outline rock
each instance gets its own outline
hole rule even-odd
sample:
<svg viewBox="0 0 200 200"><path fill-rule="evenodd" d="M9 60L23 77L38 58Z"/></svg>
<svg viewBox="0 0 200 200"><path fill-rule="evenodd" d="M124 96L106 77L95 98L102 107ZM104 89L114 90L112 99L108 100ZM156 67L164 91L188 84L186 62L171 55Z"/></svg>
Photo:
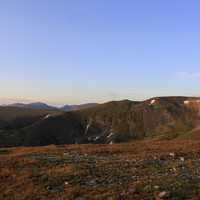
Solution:
<svg viewBox="0 0 200 200"><path fill-rule="evenodd" d="M180 159L183 163L185 161L184 157L180 157Z"/></svg>
<svg viewBox="0 0 200 200"><path fill-rule="evenodd" d="M175 157L175 153L169 153L169 156L174 157Z"/></svg>
<svg viewBox="0 0 200 200"><path fill-rule="evenodd" d="M87 183L89 184L87 185L94 186L96 185L96 181L94 180L92 180Z"/></svg>
<svg viewBox="0 0 200 200"><path fill-rule="evenodd" d="M170 196L169 192L165 191L163 191L159 193L158 196L160 199L167 198Z"/></svg>
<svg viewBox="0 0 200 200"><path fill-rule="evenodd" d="M159 189L159 186L155 185L154 188L154 189L158 190L156 189Z"/></svg>
<svg viewBox="0 0 200 200"><path fill-rule="evenodd" d="M69 185L69 181L68 183L67 181L63 184L68 185Z"/></svg>
<svg viewBox="0 0 200 200"><path fill-rule="evenodd" d="M159 198L161 198L165 197L167 193L165 192L167 191L162 191L164 192L160 192L158 195Z"/></svg>

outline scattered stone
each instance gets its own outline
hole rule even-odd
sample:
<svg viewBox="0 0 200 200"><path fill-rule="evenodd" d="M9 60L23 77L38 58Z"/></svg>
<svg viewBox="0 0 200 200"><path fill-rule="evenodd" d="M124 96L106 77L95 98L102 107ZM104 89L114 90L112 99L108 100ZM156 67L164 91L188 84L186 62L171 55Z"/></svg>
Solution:
<svg viewBox="0 0 200 200"><path fill-rule="evenodd" d="M159 193L158 196L160 199L167 198L170 196L169 192L165 191L163 191Z"/></svg>
<svg viewBox="0 0 200 200"><path fill-rule="evenodd" d="M199 158L200 150L196 153L191 153L187 154L183 151L180 152L174 148L166 153L164 152L149 151L148 155L132 154L135 150L135 143L131 150L129 145L125 155L122 154L124 150L101 146L94 149L94 151L80 148L80 150L73 149L71 150L63 149L62 153L60 152L41 152L28 154L27 159L34 159L32 163L34 167L31 167L29 174L35 184L41 183L44 188L47 195L57 198L62 191L66 195L66 199L85 199L88 194L97 199L116 199L119 195L119 199L145 199L145 197L154 198L158 200L171 199L171 198L180 199L184 196L186 200L198 194L200 186L200 179L198 175L200 163ZM68 169L62 174L51 171L46 172L43 167L46 169ZM9 174L5 169L5 178L10 179ZM105 196L101 193L104 189L106 192ZM14 175L12 175L12 179L15 180ZM42 171L40 171L40 166L42 166ZM81 188L85 188L85 193ZM0 169L2 165L0 161ZM37 160L37 165L34 164ZM112 192L113 196L109 194ZM72 195L69 193L72 191Z"/></svg>
<svg viewBox="0 0 200 200"><path fill-rule="evenodd" d="M169 156L174 157L175 157L175 153L169 153Z"/></svg>
<svg viewBox="0 0 200 200"><path fill-rule="evenodd" d="M96 181L94 180L92 180L87 183L89 184L87 185L94 186L96 185Z"/></svg>
<svg viewBox="0 0 200 200"><path fill-rule="evenodd" d="M180 157L180 159L183 163L185 161L184 157Z"/></svg>
<svg viewBox="0 0 200 200"><path fill-rule="evenodd" d="M69 185L69 181L68 183L66 180L65 185Z"/></svg>
<svg viewBox="0 0 200 200"><path fill-rule="evenodd" d="M131 178L134 180L138 179L137 178L137 176L132 176Z"/></svg>
<svg viewBox="0 0 200 200"><path fill-rule="evenodd" d="M156 185L155 184L154 189L156 189L156 190L160 188L160 187Z"/></svg>

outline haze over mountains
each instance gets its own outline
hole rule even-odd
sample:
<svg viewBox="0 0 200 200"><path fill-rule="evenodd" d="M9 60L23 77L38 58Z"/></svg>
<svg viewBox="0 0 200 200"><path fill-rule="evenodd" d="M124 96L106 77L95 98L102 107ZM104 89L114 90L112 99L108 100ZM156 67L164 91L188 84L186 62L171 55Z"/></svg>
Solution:
<svg viewBox="0 0 200 200"><path fill-rule="evenodd" d="M200 98L190 97L157 97L143 101L129 101L131 100L116 101L100 104L84 109L66 112L58 109L52 109L41 103L43 109L33 109L28 106L24 106L18 105L18 107L11 106L5 107L0 107L0 146L36 146L53 144L98 143L108 143L127 142L138 139L152 138L163 139L185 138L196 139L200 139ZM34 104L33 108L38 108L38 104Z"/></svg>
<svg viewBox="0 0 200 200"><path fill-rule="evenodd" d="M71 111L83 109L95 106L98 104L96 103L91 103L76 105L67 105L67 104L61 107L57 107L48 105L48 104L40 102L36 102L34 103L25 104L23 103L17 103L6 105L8 106L22 108L27 108L41 110L56 110L67 111Z"/></svg>

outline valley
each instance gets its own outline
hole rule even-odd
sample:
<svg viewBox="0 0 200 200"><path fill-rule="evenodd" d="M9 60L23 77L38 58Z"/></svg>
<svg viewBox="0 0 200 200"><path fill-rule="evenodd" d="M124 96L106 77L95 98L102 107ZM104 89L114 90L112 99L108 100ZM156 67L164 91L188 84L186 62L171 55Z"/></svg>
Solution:
<svg viewBox="0 0 200 200"><path fill-rule="evenodd" d="M134 140L151 139L186 139L198 139L200 134L200 99L193 97L156 97L143 101L129 101L131 100L116 101L100 104L87 108L66 112L58 110L21 108L17 107L0 107L0 128L1 132L0 137L0 147L26 146L42 146L54 144L56 145L65 144L86 144L90 143L95 144L103 144L129 142Z"/></svg>

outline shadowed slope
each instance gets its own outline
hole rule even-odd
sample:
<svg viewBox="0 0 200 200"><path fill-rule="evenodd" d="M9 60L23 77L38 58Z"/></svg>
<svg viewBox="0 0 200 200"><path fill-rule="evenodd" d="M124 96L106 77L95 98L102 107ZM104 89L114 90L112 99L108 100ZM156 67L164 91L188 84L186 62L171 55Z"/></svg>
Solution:
<svg viewBox="0 0 200 200"><path fill-rule="evenodd" d="M94 107L73 112L62 113L54 116L48 115L20 129L8 131L2 130L0 136L0 146L9 145L13 146L20 145L27 145L29 146L55 144L91 143L106 143L125 142L133 140L133 139L156 138L172 139L186 134L189 139L190 137L190 133L199 125L200 119L200 99L188 97L158 97L140 102L128 101L130 100L108 102L108 103L98 105Z"/></svg>

